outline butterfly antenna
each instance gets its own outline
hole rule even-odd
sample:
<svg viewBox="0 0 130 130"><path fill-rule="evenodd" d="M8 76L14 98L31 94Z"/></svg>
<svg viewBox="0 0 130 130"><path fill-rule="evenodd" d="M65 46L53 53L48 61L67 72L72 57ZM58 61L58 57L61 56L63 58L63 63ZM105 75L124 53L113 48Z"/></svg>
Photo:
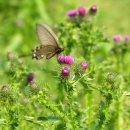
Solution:
<svg viewBox="0 0 130 130"><path fill-rule="evenodd" d="M19 58L23 58L28 57L33 55L31 54L23 54L25 55L20 55Z"/></svg>

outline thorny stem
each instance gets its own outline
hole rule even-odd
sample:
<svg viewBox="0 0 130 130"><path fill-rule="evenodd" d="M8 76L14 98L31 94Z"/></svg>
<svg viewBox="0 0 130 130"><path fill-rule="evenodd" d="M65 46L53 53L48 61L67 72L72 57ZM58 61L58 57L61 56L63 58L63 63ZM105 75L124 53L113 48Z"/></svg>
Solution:
<svg viewBox="0 0 130 130"><path fill-rule="evenodd" d="M74 106L75 108L74 101L74 93L73 86L71 84L67 84L66 82L66 87L68 88L67 91L67 98L68 102L67 100L68 103L70 116L71 122L73 129L77 129L75 128L77 127L75 121L76 112L75 114L75 110Z"/></svg>
<svg viewBox="0 0 130 130"><path fill-rule="evenodd" d="M43 124L39 121L33 119L29 117L25 117L25 120L32 123L43 127L44 126L46 125Z"/></svg>
<svg viewBox="0 0 130 130"><path fill-rule="evenodd" d="M82 77L81 77L73 83L72 82L72 86L75 86L78 82L91 73L91 72L87 74L83 74Z"/></svg>

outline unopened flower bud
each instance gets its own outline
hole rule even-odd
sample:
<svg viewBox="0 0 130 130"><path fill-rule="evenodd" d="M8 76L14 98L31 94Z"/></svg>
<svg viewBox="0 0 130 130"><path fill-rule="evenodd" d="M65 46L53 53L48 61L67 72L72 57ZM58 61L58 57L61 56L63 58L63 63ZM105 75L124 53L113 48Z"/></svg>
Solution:
<svg viewBox="0 0 130 130"><path fill-rule="evenodd" d="M5 85L1 87L1 91L0 91L3 97L4 96L8 96L9 94L9 87Z"/></svg>
<svg viewBox="0 0 130 130"><path fill-rule="evenodd" d="M29 84L32 89L37 89L37 85L36 82L32 81L29 83Z"/></svg>
<svg viewBox="0 0 130 130"><path fill-rule="evenodd" d="M88 63L86 61L82 61L79 65L82 69L82 70L86 70L88 66Z"/></svg>
<svg viewBox="0 0 130 130"><path fill-rule="evenodd" d="M7 55L7 59L10 60L14 59L15 55L13 52L8 52Z"/></svg>
<svg viewBox="0 0 130 130"><path fill-rule="evenodd" d="M115 81L117 77L117 74L112 72L108 72L106 75L106 77L105 77L107 82L110 82L108 83L113 84Z"/></svg>

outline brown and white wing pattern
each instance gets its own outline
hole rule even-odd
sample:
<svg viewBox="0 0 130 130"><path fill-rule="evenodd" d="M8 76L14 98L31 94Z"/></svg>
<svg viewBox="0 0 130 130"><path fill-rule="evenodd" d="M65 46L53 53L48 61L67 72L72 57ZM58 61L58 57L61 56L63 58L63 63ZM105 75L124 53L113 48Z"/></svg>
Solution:
<svg viewBox="0 0 130 130"><path fill-rule="evenodd" d="M42 57L46 57L46 59L49 59L55 55L58 54L64 50L58 46L58 39L54 32L52 31L50 27L45 24L41 25L43 24L37 24L36 27L36 29L38 37L40 44L37 48L36 46L36 49L32 50L32 58L34 58L38 60L44 58ZM19 57L22 57L30 56L30 54L28 55L23 55Z"/></svg>
<svg viewBox="0 0 130 130"><path fill-rule="evenodd" d="M52 28L48 28L50 27L44 24L43 25L41 24L37 24L36 27L38 37L40 44L40 46L35 49L36 50L33 50L32 54L32 58L41 59L46 56L46 59L50 59L52 57L57 53L59 53L63 50L58 46L58 41L57 37L51 29Z"/></svg>
<svg viewBox="0 0 130 130"><path fill-rule="evenodd" d="M42 57L46 57L52 53L55 53L56 49L54 46L48 45L46 46L40 45L40 47L38 47L34 50L33 50L32 54L32 58L34 58L39 59L37 60L44 58Z"/></svg>
<svg viewBox="0 0 130 130"><path fill-rule="evenodd" d="M58 47L58 38L57 37L51 29L50 27L44 24L37 24L36 27L38 37L40 44L42 44L44 46L51 45L55 47Z"/></svg>

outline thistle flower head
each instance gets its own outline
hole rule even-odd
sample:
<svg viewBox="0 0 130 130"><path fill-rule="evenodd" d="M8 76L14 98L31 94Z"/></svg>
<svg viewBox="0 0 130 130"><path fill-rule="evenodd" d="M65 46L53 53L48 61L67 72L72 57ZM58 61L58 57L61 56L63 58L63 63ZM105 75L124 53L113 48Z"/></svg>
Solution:
<svg viewBox="0 0 130 130"><path fill-rule="evenodd" d="M3 96L8 96L9 95L9 91L10 91L9 87L5 85L3 85L0 90L0 92L2 95Z"/></svg>
<svg viewBox="0 0 130 130"><path fill-rule="evenodd" d="M86 8L82 6L83 7L78 8L79 15L81 16L85 16L86 14Z"/></svg>
<svg viewBox="0 0 130 130"><path fill-rule="evenodd" d="M130 41L130 36L129 35L125 35L124 39L126 40L124 41Z"/></svg>
<svg viewBox="0 0 130 130"><path fill-rule="evenodd" d="M96 5L92 5L90 8L90 12L93 14L95 14L97 11L97 6Z"/></svg>
<svg viewBox="0 0 130 130"><path fill-rule="evenodd" d="M112 72L108 72L107 74L106 72L105 79L106 81L111 84L114 84L119 77L117 74L117 73Z"/></svg>
<svg viewBox="0 0 130 130"><path fill-rule="evenodd" d="M80 66L82 70L86 70L88 67L88 62L84 61L83 61L78 65Z"/></svg>
<svg viewBox="0 0 130 130"><path fill-rule="evenodd" d="M29 82L33 81L34 77L34 73L29 73L27 76L27 81Z"/></svg>
<svg viewBox="0 0 130 130"><path fill-rule="evenodd" d="M62 56L58 56L58 62L61 64L69 64L69 65L73 64L74 60L75 59L71 56L60 55Z"/></svg>
<svg viewBox="0 0 130 130"><path fill-rule="evenodd" d="M72 17L77 15L78 11L77 9L74 9L67 12L68 17L69 16Z"/></svg>
<svg viewBox="0 0 130 130"><path fill-rule="evenodd" d="M9 87L5 85L1 87L1 91L3 92L7 92L9 88L7 88Z"/></svg>
<svg viewBox="0 0 130 130"><path fill-rule="evenodd" d="M64 55L60 55L59 57L58 55L58 61L60 64L64 64Z"/></svg>
<svg viewBox="0 0 130 130"><path fill-rule="evenodd" d="M115 42L120 42L121 40L121 36L119 35L115 35L114 34L113 39Z"/></svg>
<svg viewBox="0 0 130 130"><path fill-rule="evenodd" d="M64 67L61 72L61 76L64 77L68 77L70 73L70 69L68 67Z"/></svg>
<svg viewBox="0 0 130 130"><path fill-rule="evenodd" d="M71 56L65 56L64 58L64 62L65 64L69 64L69 65L73 64L74 60L75 59Z"/></svg>

